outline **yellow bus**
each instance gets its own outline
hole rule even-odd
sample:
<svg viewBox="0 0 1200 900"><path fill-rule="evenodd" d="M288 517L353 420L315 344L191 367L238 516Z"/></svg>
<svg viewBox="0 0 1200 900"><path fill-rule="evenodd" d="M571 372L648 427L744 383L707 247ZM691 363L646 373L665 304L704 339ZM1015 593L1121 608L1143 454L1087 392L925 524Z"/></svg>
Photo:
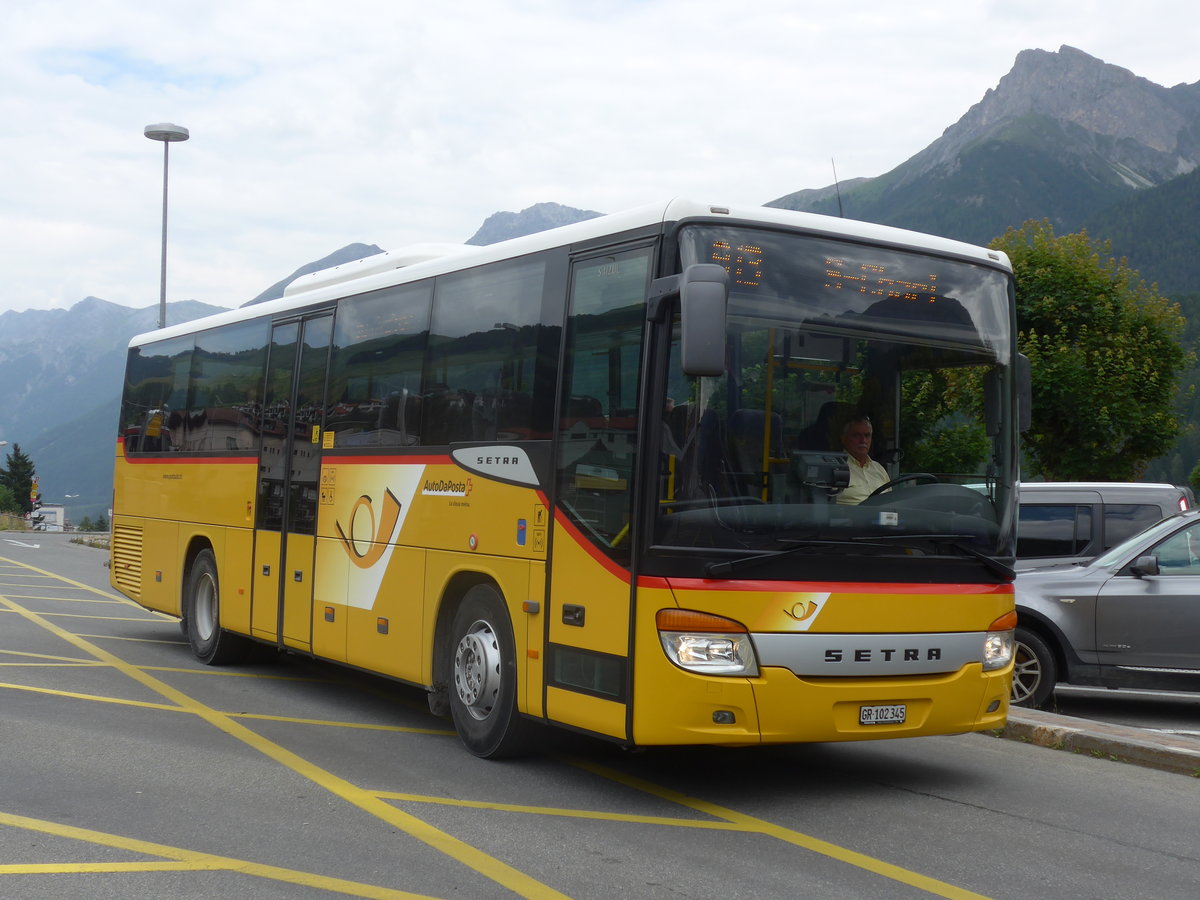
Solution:
<svg viewBox="0 0 1200 900"><path fill-rule="evenodd" d="M196 658L213 665L235 662L256 642L369 671L425 689L433 712L450 716L466 748L482 758L525 751L546 723L631 746L864 740L983 730L1005 723L1016 621L1012 590L1018 430L1028 373L1016 351L1011 267L1003 253L882 226L766 208L731 209L676 200L485 247L421 245L297 278L281 298L135 337L129 349L115 463L111 583L142 606L178 617ZM858 431L858 456L841 442Z"/></svg>

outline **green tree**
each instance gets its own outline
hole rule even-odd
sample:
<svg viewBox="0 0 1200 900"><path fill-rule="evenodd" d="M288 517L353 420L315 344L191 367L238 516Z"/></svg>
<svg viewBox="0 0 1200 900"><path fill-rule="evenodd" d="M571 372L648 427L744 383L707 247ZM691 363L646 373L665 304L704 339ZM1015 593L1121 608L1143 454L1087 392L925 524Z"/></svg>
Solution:
<svg viewBox="0 0 1200 900"><path fill-rule="evenodd" d="M0 484L0 513L7 513L19 515L23 513L22 507L11 490L5 484Z"/></svg>
<svg viewBox="0 0 1200 900"><path fill-rule="evenodd" d="M1056 480L1136 481L1150 461L1170 451L1184 428L1175 408L1179 375L1195 361L1181 344L1186 323L1177 306L1162 296L1123 261L1113 260L1108 243L1092 241L1085 232L1057 237L1048 221L1029 221L992 242L991 246L1009 254L1015 272L1019 350L1030 358L1032 375L1032 427L1025 437L1028 473Z"/></svg>
<svg viewBox="0 0 1200 900"><path fill-rule="evenodd" d="M13 444L12 451L7 455L5 468L0 471L0 484L9 489L16 500L22 513L32 512L30 497L35 471L34 465L30 457L21 450L19 444Z"/></svg>

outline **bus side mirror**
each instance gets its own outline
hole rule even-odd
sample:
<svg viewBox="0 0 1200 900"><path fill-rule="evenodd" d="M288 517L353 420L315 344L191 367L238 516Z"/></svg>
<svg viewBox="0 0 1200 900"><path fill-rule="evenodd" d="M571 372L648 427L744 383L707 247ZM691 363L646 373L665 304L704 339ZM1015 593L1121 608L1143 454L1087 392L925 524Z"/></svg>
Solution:
<svg viewBox="0 0 1200 900"><path fill-rule="evenodd" d="M702 376L719 376L725 373L725 328L728 299L728 275L722 266L706 263L689 265L682 274L680 286L681 340L681 360L683 372L687 375Z"/></svg>

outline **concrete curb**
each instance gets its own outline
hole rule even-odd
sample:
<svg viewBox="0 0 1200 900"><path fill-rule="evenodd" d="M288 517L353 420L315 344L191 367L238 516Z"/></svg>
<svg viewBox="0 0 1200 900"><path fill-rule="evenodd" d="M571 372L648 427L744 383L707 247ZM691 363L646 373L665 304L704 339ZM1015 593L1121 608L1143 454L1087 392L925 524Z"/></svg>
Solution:
<svg viewBox="0 0 1200 900"><path fill-rule="evenodd" d="M1034 709L1012 708L1009 712L1007 727L997 732L999 737L1143 766L1200 778L1200 739L1160 733L1126 726L1112 725L1059 715Z"/></svg>

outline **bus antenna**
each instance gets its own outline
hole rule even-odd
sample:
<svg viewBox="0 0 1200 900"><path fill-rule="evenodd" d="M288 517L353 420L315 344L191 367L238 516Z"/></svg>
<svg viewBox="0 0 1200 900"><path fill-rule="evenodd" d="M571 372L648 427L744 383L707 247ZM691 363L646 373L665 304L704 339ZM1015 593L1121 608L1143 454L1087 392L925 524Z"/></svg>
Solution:
<svg viewBox="0 0 1200 900"><path fill-rule="evenodd" d="M833 171L835 190L837 194L839 213L839 217L844 218L844 213L840 191L840 187L836 170L835 160L831 156L831 164Z"/></svg>

